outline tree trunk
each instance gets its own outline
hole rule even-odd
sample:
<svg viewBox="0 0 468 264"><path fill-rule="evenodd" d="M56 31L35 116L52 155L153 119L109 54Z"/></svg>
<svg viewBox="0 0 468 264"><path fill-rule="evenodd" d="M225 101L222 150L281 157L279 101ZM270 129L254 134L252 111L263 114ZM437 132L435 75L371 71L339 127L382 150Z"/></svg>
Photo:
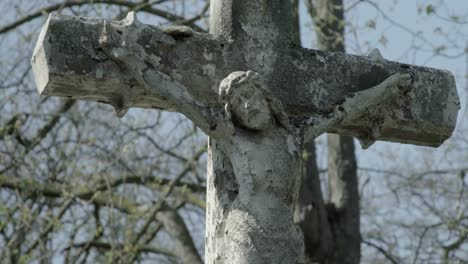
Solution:
<svg viewBox="0 0 468 264"><path fill-rule="evenodd" d="M350 263L348 264L360 263L360 224L359 219L360 215L359 208L359 201L357 171L354 150L354 145L353 138L344 136L334 135L328 135L328 172L329 182L330 202L327 207L328 211L328 216L334 239L334 245L332 263Z"/></svg>
<svg viewBox="0 0 468 264"><path fill-rule="evenodd" d="M360 262L360 219L358 186L357 169L353 137L330 134L328 136L328 172L330 201L327 207L329 220L334 242L333 254L330 263L345 263L354 264ZM345 52L344 33L344 21L343 0L307 0L309 12L314 20L317 38L318 47L320 50Z"/></svg>
<svg viewBox="0 0 468 264"><path fill-rule="evenodd" d="M304 145L302 158L304 163L302 175L301 187L295 213L295 221L300 226L304 236L305 260L305 264L320 263L325 263L332 251L332 239L331 232L324 203L316 158L316 151L314 139L309 139ZM293 8L293 25L294 41L296 45L301 46L300 24L299 15L299 0L292 0Z"/></svg>
<svg viewBox="0 0 468 264"><path fill-rule="evenodd" d="M303 162L305 162L301 188L298 204L295 217L301 227L304 234L305 252L307 264L318 263L327 263L330 256L334 249L333 241L329 221L328 223L327 212L324 203L321 188L319 173L316 161L315 144L313 140L304 144L303 158Z"/></svg>

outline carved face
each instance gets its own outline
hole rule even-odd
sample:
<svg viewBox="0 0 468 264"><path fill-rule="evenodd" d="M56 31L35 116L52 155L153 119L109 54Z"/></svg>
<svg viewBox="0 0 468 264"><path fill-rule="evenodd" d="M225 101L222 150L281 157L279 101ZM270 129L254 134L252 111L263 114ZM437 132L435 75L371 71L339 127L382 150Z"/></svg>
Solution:
<svg viewBox="0 0 468 264"><path fill-rule="evenodd" d="M256 87L250 83L246 83L235 88L231 93L229 100L233 117L236 121L246 128L254 130L263 130L270 129L273 125L273 116L269 104L265 98L263 93Z"/></svg>

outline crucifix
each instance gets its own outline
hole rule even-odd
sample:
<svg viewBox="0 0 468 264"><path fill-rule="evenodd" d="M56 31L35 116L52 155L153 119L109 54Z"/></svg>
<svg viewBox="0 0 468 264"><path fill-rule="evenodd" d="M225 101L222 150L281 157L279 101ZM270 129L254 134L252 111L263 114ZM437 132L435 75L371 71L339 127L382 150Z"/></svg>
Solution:
<svg viewBox="0 0 468 264"><path fill-rule="evenodd" d="M360 56L306 49L294 45L292 39L292 13L290 1L272 0L213 0L210 9L210 34L199 33L186 26L158 27L142 24L131 11L124 20L116 21L51 14L41 32L32 59L32 66L39 94L91 100L112 105L121 117L131 107L163 109L183 113L209 136L205 262L210 263L304 263L304 249L302 233L294 221L294 208L300 186L303 138L315 138L326 132L350 135L358 138L364 148L379 140L437 147L449 138L455 127L459 103L453 76L446 71L388 61L376 49L367 56Z"/></svg>

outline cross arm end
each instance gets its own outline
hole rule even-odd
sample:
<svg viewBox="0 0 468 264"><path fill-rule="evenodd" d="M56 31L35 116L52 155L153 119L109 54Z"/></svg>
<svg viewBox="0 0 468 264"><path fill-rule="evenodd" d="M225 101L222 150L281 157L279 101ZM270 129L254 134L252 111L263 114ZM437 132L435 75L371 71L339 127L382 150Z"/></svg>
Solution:
<svg viewBox="0 0 468 264"><path fill-rule="evenodd" d="M131 107L154 108L182 112L207 131L213 129L216 117L211 109L216 109L219 105L217 101L217 87L219 70L222 66L220 46L217 39L207 34L193 32L187 27L172 27L160 29L156 27L139 23L133 12L126 19L119 21L110 21L99 19L51 14L42 29L33 54L31 62L38 91L42 95L61 96L103 102L113 106L121 116Z"/></svg>

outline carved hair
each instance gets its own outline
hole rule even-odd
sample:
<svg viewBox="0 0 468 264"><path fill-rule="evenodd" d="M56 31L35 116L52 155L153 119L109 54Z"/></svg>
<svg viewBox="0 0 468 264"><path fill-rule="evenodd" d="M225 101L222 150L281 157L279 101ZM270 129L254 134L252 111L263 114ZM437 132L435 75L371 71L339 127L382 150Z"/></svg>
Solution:
<svg viewBox="0 0 468 264"><path fill-rule="evenodd" d="M272 113L275 124L279 125L287 129L289 128L288 116L286 114L280 101L273 96L270 90L267 89L265 82L258 73L257 73L250 70L246 72L242 71L237 71L232 73L222 81L219 87L219 100L224 104L225 114L226 119L232 121L232 107L230 101L233 90L237 88L241 87L245 85L249 86L249 89L255 89L259 91L261 95L265 98Z"/></svg>

